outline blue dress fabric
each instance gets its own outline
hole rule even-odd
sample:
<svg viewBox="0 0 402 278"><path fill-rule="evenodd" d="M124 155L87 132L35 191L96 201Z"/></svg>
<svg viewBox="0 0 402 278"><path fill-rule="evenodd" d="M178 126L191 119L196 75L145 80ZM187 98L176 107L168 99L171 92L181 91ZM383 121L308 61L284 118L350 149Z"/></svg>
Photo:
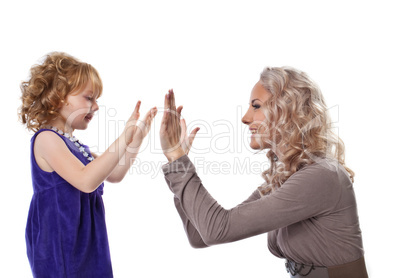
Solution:
<svg viewBox="0 0 402 278"><path fill-rule="evenodd" d="M33 189L33 195L29 211L26 229L26 244L28 257L34 277L43 278L76 277L94 278L113 277L105 219L105 212L102 197L104 184L102 183L93 193L86 193L82 192L70 184L56 173L43 171L36 162L34 155L34 143L37 135L45 130L55 132L65 143L71 152L85 165L90 163L70 140L54 131L47 129L41 129L31 138L31 169ZM88 147L84 145L85 150L90 153Z"/></svg>

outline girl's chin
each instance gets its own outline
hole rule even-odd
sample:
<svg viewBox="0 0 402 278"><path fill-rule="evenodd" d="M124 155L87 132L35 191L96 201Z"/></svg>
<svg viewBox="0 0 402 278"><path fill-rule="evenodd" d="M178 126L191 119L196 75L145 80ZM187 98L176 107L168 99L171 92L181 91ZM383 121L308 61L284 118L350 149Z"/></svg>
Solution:
<svg viewBox="0 0 402 278"><path fill-rule="evenodd" d="M88 126L88 123L82 123L84 124L80 124L74 125L72 126L74 130L86 130Z"/></svg>

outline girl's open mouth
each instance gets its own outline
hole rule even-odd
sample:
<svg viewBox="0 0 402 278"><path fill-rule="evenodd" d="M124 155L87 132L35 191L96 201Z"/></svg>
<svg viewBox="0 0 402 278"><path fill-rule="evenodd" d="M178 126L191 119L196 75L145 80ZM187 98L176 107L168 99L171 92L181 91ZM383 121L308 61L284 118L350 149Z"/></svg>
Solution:
<svg viewBox="0 0 402 278"><path fill-rule="evenodd" d="M93 119L93 114L87 114L85 117L85 118L87 121L91 121L92 117Z"/></svg>

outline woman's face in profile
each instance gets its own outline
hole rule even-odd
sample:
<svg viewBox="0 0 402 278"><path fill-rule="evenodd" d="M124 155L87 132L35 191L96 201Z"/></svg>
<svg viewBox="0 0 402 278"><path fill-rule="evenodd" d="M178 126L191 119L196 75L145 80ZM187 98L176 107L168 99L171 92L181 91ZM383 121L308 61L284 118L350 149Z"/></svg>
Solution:
<svg viewBox="0 0 402 278"><path fill-rule="evenodd" d="M251 133L251 137L250 146L253 149L258 149L271 147L266 143L261 146L262 141L256 139L258 138L265 139L261 137L266 134L264 120L265 120L265 116L262 109L263 104L271 97L271 94L265 89L260 81L255 84L252 90L249 103L249 107L245 115L243 116L242 121L244 124L248 125Z"/></svg>

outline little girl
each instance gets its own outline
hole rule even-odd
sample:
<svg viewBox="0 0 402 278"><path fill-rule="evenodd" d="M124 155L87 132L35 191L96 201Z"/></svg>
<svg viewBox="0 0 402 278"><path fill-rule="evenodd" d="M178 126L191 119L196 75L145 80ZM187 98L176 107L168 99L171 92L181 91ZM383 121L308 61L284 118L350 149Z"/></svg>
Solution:
<svg viewBox="0 0 402 278"><path fill-rule="evenodd" d="M72 135L74 129L85 130L99 107L96 100L102 95L102 82L95 68L64 53L50 53L42 64L32 66L30 79L21 84L22 96L22 105L19 112L20 119L28 129L36 132L31 140L31 169L34 194L31 201L26 230L27 254L34 277L97 277L113 277L105 219L105 213L102 198L104 181L115 182L121 181L132 164L143 140L150 128L151 123L157 111L155 107L148 112L143 120L138 125L140 102L138 102L122 133L114 143L99 157L91 153L87 146Z"/></svg>

